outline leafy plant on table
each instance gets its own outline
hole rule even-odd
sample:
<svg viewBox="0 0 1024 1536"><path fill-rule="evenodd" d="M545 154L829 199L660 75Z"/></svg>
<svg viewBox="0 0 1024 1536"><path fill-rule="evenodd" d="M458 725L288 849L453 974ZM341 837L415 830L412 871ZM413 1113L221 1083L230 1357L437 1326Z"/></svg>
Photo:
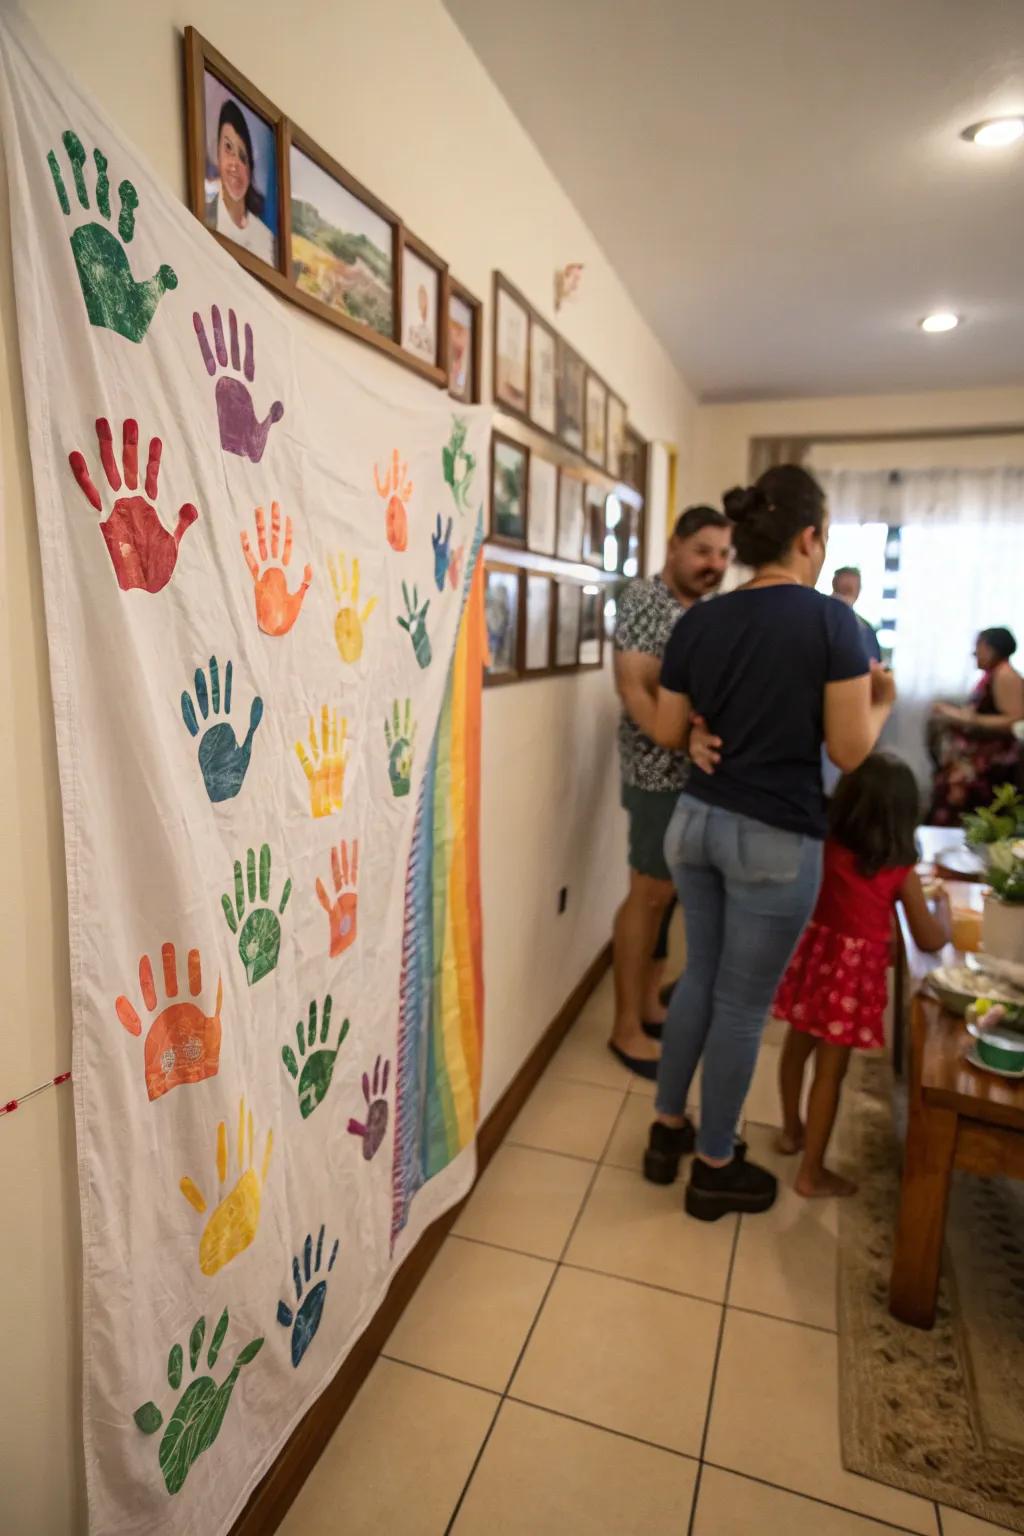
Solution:
<svg viewBox="0 0 1024 1536"><path fill-rule="evenodd" d="M996 895L1003 901L1009 903L1024 903L1024 838L1002 840L992 844L987 849L989 866L988 879Z"/></svg>
<svg viewBox="0 0 1024 1536"><path fill-rule="evenodd" d="M1006 783L999 787L990 805L965 814L961 819L968 844L972 846L986 846L1008 840L1024 838L1024 798L1012 784Z"/></svg>

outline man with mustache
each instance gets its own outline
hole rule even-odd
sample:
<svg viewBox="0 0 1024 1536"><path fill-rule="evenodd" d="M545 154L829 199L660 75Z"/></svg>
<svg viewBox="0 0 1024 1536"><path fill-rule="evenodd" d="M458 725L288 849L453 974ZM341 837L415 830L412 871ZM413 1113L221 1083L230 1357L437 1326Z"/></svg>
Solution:
<svg viewBox="0 0 1024 1536"><path fill-rule="evenodd" d="M614 645L615 684L623 707L619 733L623 805L629 817L630 890L617 915L614 928L615 1022L608 1048L633 1072L652 1079L656 1077L663 1006L658 997L665 957L668 922L674 900L674 888L663 850L665 833L685 781L686 755L659 748L651 738L656 709L662 655L675 624L688 607L716 591L723 580L731 555L731 525L723 513L707 506L694 506L680 515L668 545L665 564L659 575L630 583L619 599Z"/></svg>

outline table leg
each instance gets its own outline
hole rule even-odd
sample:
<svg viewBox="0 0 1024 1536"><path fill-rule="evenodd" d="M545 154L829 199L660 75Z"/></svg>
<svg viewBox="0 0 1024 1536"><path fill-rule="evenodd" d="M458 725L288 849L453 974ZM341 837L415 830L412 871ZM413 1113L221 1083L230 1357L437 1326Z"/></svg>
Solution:
<svg viewBox="0 0 1024 1536"><path fill-rule="evenodd" d="M957 1137L958 1117L954 1110L926 1105L920 1096L916 1103L911 1100L890 1290L890 1312L901 1321L920 1328L931 1328L934 1322L948 1200Z"/></svg>

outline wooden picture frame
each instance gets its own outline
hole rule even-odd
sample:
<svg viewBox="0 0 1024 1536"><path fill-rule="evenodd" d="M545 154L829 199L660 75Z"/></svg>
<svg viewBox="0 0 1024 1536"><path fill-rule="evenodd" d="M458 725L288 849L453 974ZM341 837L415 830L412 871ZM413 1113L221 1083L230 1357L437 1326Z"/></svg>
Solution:
<svg viewBox="0 0 1024 1536"><path fill-rule="evenodd" d="M622 464L626 441L627 409L625 402L613 390L608 390L605 468L616 480L622 480Z"/></svg>
<svg viewBox="0 0 1024 1536"><path fill-rule="evenodd" d="M530 391L529 373L532 308L523 295L498 270L493 274L492 389L494 403L502 410L528 422ZM514 353L508 344L514 336L517 344ZM520 325L515 324L517 313L521 318Z"/></svg>
<svg viewBox="0 0 1024 1536"><path fill-rule="evenodd" d="M424 242L400 224L400 248L398 290L399 327L397 336L405 356L427 368L430 376L441 375L437 382L448 384L448 264ZM432 276L435 286L435 301L432 328L416 301L416 293L421 299ZM425 338L430 354L417 345L419 331L429 332Z"/></svg>
<svg viewBox="0 0 1024 1536"><path fill-rule="evenodd" d="M556 535L556 558L577 563L582 562L585 525L585 484L581 476L560 467L558 475Z"/></svg>
<svg viewBox="0 0 1024 1536"><path fill-rule="evenodd" d="M557 433L559 440L566 446L582 456L584 447L585 399L585 385L587 366L584 361L565 340L559 336L557 356Z"/></svg>
<svg viewBox="0 0 1024 1536"><path fill-rule="evenodd" d="M557 551L557 532L559 469L556 463L535 450L530 456L528 475L529 486L528 499L529 514L528 547L531 552L554 559Z"/></svg>
<svg viewBox="0 0 1024 1536"><path fill-rule="evenodd" d="M584 419L584 440L583 455L591 464L605 470L607 431L608 388L603 379L589 366L586 371Z"/></svg>
<svg viewBox="0 0 1024 1536"><path fill-rule="evenodd" d="M604 568L604 550L606 530L606 505L608 496L602 487L593 482L587 481L584 488L584 526L582 560L602 571Z"/></svg>
<svg viewBox="0 0 1024 1536"><path fill-rule="evenodd" d="M496 686L519 681L523 673L524 572L522 567L488 559L484 567L484 605L488 660L484 660L484 682L486 686ZM499 656L496 666L496 641L500 630L495 617L501 618L498 608L505 608L505 619L514 626L510 647L505 648L504 637L500 640L504 654ZM505 594L504 605L495 600L501 592Z"/></svg>
<svg viewBox="0 0 1024 1536"><path fill-rule="evenodd" d="M280 110L193 27L185 28L184 45L186 89L186 129L189 205L193 214L225 249L249 271L269 281L288 275L289 228L287 220L288 188L285 119ZM255 150L248 118L260 120L272 130L274 144L273 177L274 201L272 234L275 243L274 260L267 259L218 228L224 198L219 189L211 203L207 196L208 135L207 130L207 76L243 108L251 149ZM255 183L256 167L262 157L252 154L246 204L252 195L259 195ZM257 223L270 227L249 208L247 223L253 236Z"/></svg>
<svg viewBox="0 0 1024 1536"><path fill-rule="evenodd" d="M580 612L578 655L578 664L581 669L600 669L604 664L604 609L606 598L606 585L585 584L582 589Z"/></svg>
<svg viewBox="0 0 1024 1536"><path fill-rule="evenodd" d="M482 398L482 347L483 303L449 273L448 288L448 394L463 404L478 404ZM463 317L454 315L456 306L460 306L465 311L470 336L464 342L456 333L456 326L463 327ZM455 386L465 362L464 383L461 389Z"/></svg>
<svg viewBox="0 0 1024 1536"><path fill-rule="evenodd" d="M553 653L556 579L551 573L526 569L524 573L524 587L522 627L522 673L525 678L549 675L553 669ZM531 593L546 592L546 611L541 615L539 631L535 637L531 637ZM538 644L542 652L542 659L537 660L533 643Z"/></svg>
<svg viewBox="0 0 1024 1536"><path fill-rule="evenodd" d="M535 311L531 311L529 342L529 366L528 370L529 390L528 416L532 425L552 438L556 437L558 416L558 337L553 328L537 315Z"/></svg>
<svg viewBox="0 0 1024 1536"><path fill-rule="evenodd" d="M552 651L552 670L561 672L575 670L579 667L579 641L583 586L576 580L558 579L555 583L555 594Z"/></svg>
<svg viewBox="0 0 1024 1536"><path fill-rule="evenodd" d="M529 471L530 449L525 444L492 430L490 450L490 498L489 541L526 549L528 545L529 513ZM506 499L504 486L499 486L499 475L511 473L514 459L520 460L519 489L521 531L509 526L509 514L504 508Z"/></svg>

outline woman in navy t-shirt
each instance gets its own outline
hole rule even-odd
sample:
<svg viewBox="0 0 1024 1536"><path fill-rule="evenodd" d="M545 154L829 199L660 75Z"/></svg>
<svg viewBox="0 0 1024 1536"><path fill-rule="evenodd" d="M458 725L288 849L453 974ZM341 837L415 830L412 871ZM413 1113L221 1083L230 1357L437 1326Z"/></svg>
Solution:
<svg viewBox="0 0 1024 1536"><path fill-rule="evenodd" d="M896 695L890 673L867 663L853 612L841 602L813 590L826 554L827 516L823 493L811 475L795 465L770 468L753 487L725 495L738 559L755 570L751 581L733 592L692 608L677 624L664 654L655 738L666 748L688 747L694 717L701 717L721 748L711 756L692 745L702 766L695 765L666 834L665 851L685 914L687 967L675 989L667 1017L645 1175L656 1182L671 1182L695 1137L684 1107L697 1064L703 1058L700 1129L685 1202L689 1214L710 1221L730 1211L764 1211L775 1201L776 1178L736 1152L735 1134L773 994L817 898L826 816L821 777L821 743L840 770L852 771L871 751Z"/></svg>

